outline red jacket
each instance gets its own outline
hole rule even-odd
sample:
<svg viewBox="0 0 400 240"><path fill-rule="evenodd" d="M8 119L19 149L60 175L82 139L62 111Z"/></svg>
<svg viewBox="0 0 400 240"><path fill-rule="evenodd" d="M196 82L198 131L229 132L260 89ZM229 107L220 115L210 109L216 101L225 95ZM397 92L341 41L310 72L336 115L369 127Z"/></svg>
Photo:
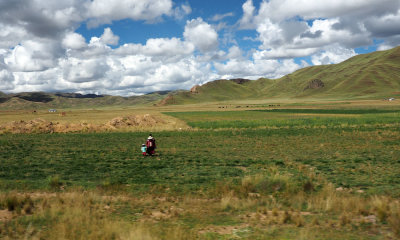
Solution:
<svg viewBox="0 0 400 240"><path fill-rule="evenodd" d="M146 144L147 148L152 148L150 147L156 148L156 142L154 138L149 138L148 140L147 138Z"/></svg>

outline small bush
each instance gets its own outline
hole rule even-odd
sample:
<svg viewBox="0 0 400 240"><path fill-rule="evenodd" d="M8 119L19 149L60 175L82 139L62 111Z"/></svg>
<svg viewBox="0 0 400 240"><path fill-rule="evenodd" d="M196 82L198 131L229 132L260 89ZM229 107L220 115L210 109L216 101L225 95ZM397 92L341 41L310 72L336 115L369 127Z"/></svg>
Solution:
<svg viewBox="0 0 400 240"><path fill-rule="evenodd" d="M293 223L297 226L295 227L303 227L305 225L305 221L303 217L300 213L298 213L292 216Z"/></svg>
<svg viewBox="0 0 400 240"><path fill-rule="evenodd" d="M47 179L48 187L52 190L60 190L60 188L63 184L59 176L57 175L53 176L51 176Z"/></svg>
<svg viewBox="0 0 400 240"><path fill-rule="evenodd" d="M232 191L232 193L227 195L222 198L221 199L221 209L224 211L229 211L237 209L239 204L238 198L234 197Z"/></svg>
<svg viewBox="0 0 400 240"><path fill-rule="evenodd" d="M372 200L373 209L378 218L381 222L386 222L387 219L390 213L390 210L389 201L385 198L374 197Z"/></svg>
<svg viewBox="0 0 400 240"><path fill-rule="evenodd" d="M8 211L15 211L18 213L22 212L20 211L23 210L27 214L32 214L34 206L34 202L32 200L28 195L24 197L16 195L17 194L11 194L5 198L3 205L5 205Z"/></svg>
<svg viewBox="0 0 400 240"><path fill-rule="evenodd" d="M308 181L304 183L303 186L303 191L307 193L313 192L315 190L314 185L311 181Z"/></svg>
<svg viewBox="0 0 400 240"><path fill-rule="evenodd" d="M292 217L290 212L286 211L285 210L280 219L280 224L287 224L291 222L292 221Z"/></svg>
<svg viewBox="0 0 400 240"><path fill-rule="evenodd" d="M272 213L272 215L276 217L277 216L279 215L279 210L277 208L273 208Z"/></svg>
<svg viewBox="0 0 400 240"><path fill-rule="evenodd" d="M261 181L256 185L256 190L259 192L263 193L268 194L276 192L282 192L288 189L289 183L289 178L286 176L280 175L276 175L271 177L267 177Z"/></svg>
<svg viewBox="0 0 400 240"><path fill-rule="evenodd" d="M20 202L18 198L14 195L12 196L10 196L6 198L6 204L8 211L13 211L19 208L20 208L21 203Z"/></svg>
<svg viewBox="0 0 400 240"><path fill-rule="evenodd" d="M147 208L145 208L144 210L143 208L142 214L145 216L151 216L152 214L151 210Z"/></svg>
<svg viewBox="0 0 400 240"><path fill-rule="evenodd" d="M23 200L22 205L23 203L23 207L22 207L26 215L27 214L31 214L33 213L34 203L32 199L31 200L30 196L26 196Z"/></svg>
<svg viewBox="0 0 400 240"><path fill-rule="evenodd" d="M27 214L32 214L33 211L32 206L31 204L27 203L25 203L23 207L24 212Z"/></svg>
<svg viewBox="0 0 400 240"><path fill-rule="evenodd" d="M241 188L240 189L240 193L245 196L248 196L248 193L253 193L272 194L278 192L283 192L287 190L291 187L289 183L290 183L290 178L285 175L276 174L272 176L259 174L252 176L245 176L242 180Z"/></svg>

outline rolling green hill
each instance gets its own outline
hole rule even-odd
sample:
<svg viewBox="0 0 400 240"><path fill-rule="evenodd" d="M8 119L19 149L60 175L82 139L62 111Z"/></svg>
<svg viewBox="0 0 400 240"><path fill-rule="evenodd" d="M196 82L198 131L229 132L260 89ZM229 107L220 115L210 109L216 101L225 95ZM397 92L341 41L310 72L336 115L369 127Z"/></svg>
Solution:
<svg viewBox="0 0 400 240"><path fill-rule="evenodd" d="M217 80L203 85L194 87L191 91L187 91L172 95L163 100L160 104L180 104L202 102L245 99L288 98L309 98L334 99L369 99L384 98L400 96L400 46L390 50L384 51L380 51L356 56L338 64L315 66L304 68L278 79L274 80L262 78L254 81Z"/></svg>

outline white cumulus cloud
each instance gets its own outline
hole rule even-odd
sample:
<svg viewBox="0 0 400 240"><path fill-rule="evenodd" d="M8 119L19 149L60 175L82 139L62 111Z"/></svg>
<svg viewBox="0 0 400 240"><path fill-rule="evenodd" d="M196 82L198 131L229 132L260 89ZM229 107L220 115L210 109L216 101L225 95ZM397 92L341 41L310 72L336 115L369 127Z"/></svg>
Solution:
<svg viewBox="0 0 400 240"><path fill-rule="evenodd" d="M102 34L100 38L103 43L109 45L117 45L119 40L119 36L114 35L111 29L110 28L106 28L105 30L104 28L104 33Z"/></svg>
<svg viewBox="0 0 400 240"><path fill-rule="evenodd" d="M94 0L86 3L88 14L87 12L87 16L90 20L89 25L93 27L103 23L110 23L115 20L119 20L129 18L135 20L144 20L150 22L159 20L162 15L168 15L172 14L172 7L173 5L171 0L122 0L118 1L100 0Z"/></svg>
<svg viewBox="0 0 400 240"><path fill-rule="evenodd" d="M106 62L102 59L91 59L85 60L81 59L69 58L67 62L63 64L63 68L64 74L63 72L64 79L71 82L80 83L87 82L98 81L102 79L109 68Z"/></svg>
<svg viewBox="0 0 400 240"><path fill-rule="evenodd" d="M64 48L69 49L80 49L86 47L87 45L83 36L77 33L73 32L68 32L62 41L62 44Z"/></svg>
<svg viewBox="0 0 400 240"><path fill-rule="evenodd" d="M347 59L356 55L356 54L353 49L348 49L338 46L329 46L324 50L312 56L312 63L315 65L319 65L334 64L339 63Z"/></svg>
<svg viewBox="0 0 400 240"><path fill-rule="evenodd" d="M252 0L247 0L242 6L243 11L243 15L239 22L240 28L243 29L248 29L255 28L256 26L254 22L255 10L255 8Z"/></svg>
<svg viewBox="0 0 400 240"><path fill-rule="evenodd" d="M211 25L205 22L201 18L197 18L189 21L187 23L183 34L185 38L185 40L190 42L194 44L200 51L205 52L209 51L214 50L218 47L218 36L217 32L213 29Z"/></svg>
<svg viewBox="0 0 400 240"><path fill-rule="evenodd" d="M126 95L134 95L160 90L187 89L194 85L222 78L242 78L256 79L260 77L276 78L292 72L308 64L295 58L307 57L314 65L338 63L356 55L355 48L375 45L379 51L400 45L400 0L343 0L331 1L309 0L265 0L255 7L253 0L243 1L241 17L235 12L214 13L207 18L211 24L201 18L188 19L192 11L197 14L197 9L192 9L190 1L158 0L123 0L119 1L97 0L68 0L58 1L36 0L16 0L10 1L0 0L0 90L9 92L28 91L61 91ZM152 36L140 42L131 42L118 33L122 30L114 25L126 19L142 24L159 24L166 20L176 22L181 28L181 34L160 37ZM86 36L90 31L80 34L76 31L81 27L98 27L95 32L101 31L96 35ZM238 16L236 24L230 22Z"/></svg>
<svg viewBox="0 0 400 240"><path fill-rule="evenodd" d="M14 80L14 76L12 72L10 71L9 70L7 66L4 62L4 59L3 59L0 54L0 90L12 90L14 87L14 83L13 85Z"/></svg>
<svg viewBox="0 0 400 240"><path fill-rule="evenodd" d="M62 52L61 48L56 41L49 40L45 41L43 40L38 39L34 40L27 40L16 46L14 48L11 52L5 59L5 63L14 71L42 71L57 66L58 62L58 58Z"/></svg>

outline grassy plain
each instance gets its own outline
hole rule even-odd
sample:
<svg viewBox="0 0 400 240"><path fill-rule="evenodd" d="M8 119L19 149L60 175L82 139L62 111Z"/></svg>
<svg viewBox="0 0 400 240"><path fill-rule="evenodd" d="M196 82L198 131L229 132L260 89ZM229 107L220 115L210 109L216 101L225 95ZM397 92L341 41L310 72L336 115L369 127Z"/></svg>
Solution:
<svg viewBox="0 0 400 240"><path fill-rule="evenodd" d="M378 102L327 102L323 103L279 101L273 103L252 101L244 103L232 102L198 105L135 109L102 109L83 112L70 110L76 114L71 121L87 118L100 122L110 117L145 113L156 114L187 123L191 128L152 132L158 141L157 157L141 157L140 146L147 136L146 130L129 132L46 134L0 134L0 238L63 239L263 239L394 239L400 237L400 126L398 122L400 107L398 103ZM9 119L20 114L7 112ZM102 112L96 117L90 116L96 111Z"/></svg>
<svg viewBox="0 0 400 240"><path fill-rule="evenodd" d="M17 121L21 120L28 121L33 119L40 118L49 121L65 123L76 123L85 122L93 124L97 124L104 123L116 117L151 113L149 114L161 115L158 111L140 108L98 108L94 109L56 109L59 110L55 113L51 113L46 110L37 110L35 113L31 110L19 110L15 111L7 110L0 111L1 116L0 120L0 124L5 123L12 121ZM65 116L61 116L61 112L65 112Z"/></svg>

